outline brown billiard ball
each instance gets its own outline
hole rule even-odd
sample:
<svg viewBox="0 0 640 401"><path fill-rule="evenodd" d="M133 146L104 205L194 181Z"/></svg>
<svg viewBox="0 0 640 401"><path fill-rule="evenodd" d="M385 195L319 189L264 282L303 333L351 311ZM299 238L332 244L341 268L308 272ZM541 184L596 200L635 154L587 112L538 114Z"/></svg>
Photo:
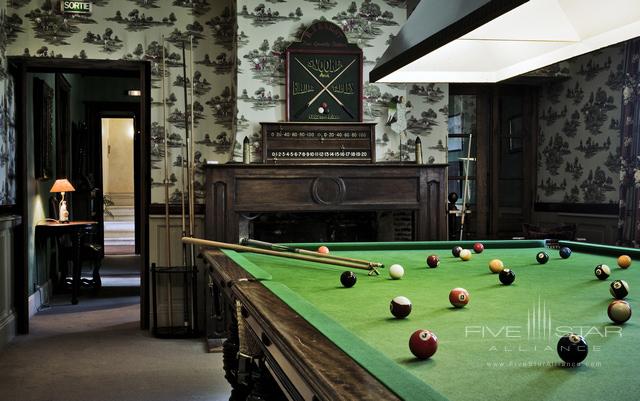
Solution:
<svg viewBox="0 0 640 401"><path fill-rule="evenodd" d="M431 255L427 257L427 265L432 268L436 268L439 265L440 261L438 256L436 255Z"/></svg>
<svg viewBox="0 0 640 401"><path fill-rule="evenodd" d="M407 298L403 296L394 297L390 303L390 311L393 316L399 319L402 319L406 317L410 314L412 309L412 305L411 301Z"/></svg>
<svg viewBox="0 0 640 401"><path fill-rule="evenodd" d="M614 300L609 304L607 312L609 317L613 322L617 324L621 324L625 322L630 318L632 313L630 304L623 300Z"/></svg>
<svg viewBox="0 0 640 401"><path fill-rule="evenodd" d="M413 355L420 359L427 359L434 355L438 347L438 339L436 335L429 330L420 329L415 331L411 336L409 342L409 348Z"/></svg>

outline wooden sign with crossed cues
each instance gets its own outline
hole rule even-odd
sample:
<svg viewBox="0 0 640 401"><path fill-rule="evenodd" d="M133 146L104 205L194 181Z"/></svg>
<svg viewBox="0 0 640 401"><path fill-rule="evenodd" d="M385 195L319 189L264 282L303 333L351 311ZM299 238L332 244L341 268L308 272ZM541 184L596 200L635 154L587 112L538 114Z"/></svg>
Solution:
<svg viewBox="0 0 640 401"><path fill-rule="evenodd" d="M287 119L291 121L314 122L362 122L362 63L363 59L362 51L357 45L349 44L340 27L327 21L313 23L302 35L302 41L294 43L286 49L287 79Z"/></svg>

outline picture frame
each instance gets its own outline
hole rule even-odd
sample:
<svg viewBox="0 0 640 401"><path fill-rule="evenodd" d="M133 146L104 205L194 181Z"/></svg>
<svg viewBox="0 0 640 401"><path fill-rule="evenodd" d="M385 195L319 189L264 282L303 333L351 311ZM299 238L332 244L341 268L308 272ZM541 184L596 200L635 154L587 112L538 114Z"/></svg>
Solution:
<svg viewBox="0 0 640 401"><path fill-rule="evenodd" d="M34 78L33 85L33 110L34 132L34 144L35 178L39 180L48 180L52 178L53 172L53 113L54 91L44 80L38 78Z"/></svg>

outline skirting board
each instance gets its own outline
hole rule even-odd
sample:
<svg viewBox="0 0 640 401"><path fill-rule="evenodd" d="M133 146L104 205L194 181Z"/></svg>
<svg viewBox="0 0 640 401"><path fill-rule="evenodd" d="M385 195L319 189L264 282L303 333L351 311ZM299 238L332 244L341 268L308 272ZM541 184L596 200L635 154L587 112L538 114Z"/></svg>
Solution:
<svg viewBox="0 0 640 401"><path fill-rule="evenodd" d="M4 316L0 320L0 350L11 341L15 337L16 331L16 318L15 314L12 310L8 315Z"/></svg>
<svg viewBox="0 0 640 401"><path fill-rule="evenodd" d="M49 303L50 299L51 289L52 291L51 281L48 281L42 285L39 290L32 294L29 298L29 319L31 319L41 308L43 304L45 305Z"/></svg>

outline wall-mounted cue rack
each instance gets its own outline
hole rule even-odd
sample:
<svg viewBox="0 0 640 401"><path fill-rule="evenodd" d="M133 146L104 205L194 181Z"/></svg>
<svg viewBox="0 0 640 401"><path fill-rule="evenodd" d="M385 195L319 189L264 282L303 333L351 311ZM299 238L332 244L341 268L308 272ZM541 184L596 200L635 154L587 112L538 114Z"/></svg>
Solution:
<svg viewBox="0 0 640 401"><path fill-rule="evenodd" d="M262 138L263 162L269 164L288 164L299 163L310 164L375 163L375 123L323 123L319 124L295 122L281 122L277 123L261 122Z"/></svg>

